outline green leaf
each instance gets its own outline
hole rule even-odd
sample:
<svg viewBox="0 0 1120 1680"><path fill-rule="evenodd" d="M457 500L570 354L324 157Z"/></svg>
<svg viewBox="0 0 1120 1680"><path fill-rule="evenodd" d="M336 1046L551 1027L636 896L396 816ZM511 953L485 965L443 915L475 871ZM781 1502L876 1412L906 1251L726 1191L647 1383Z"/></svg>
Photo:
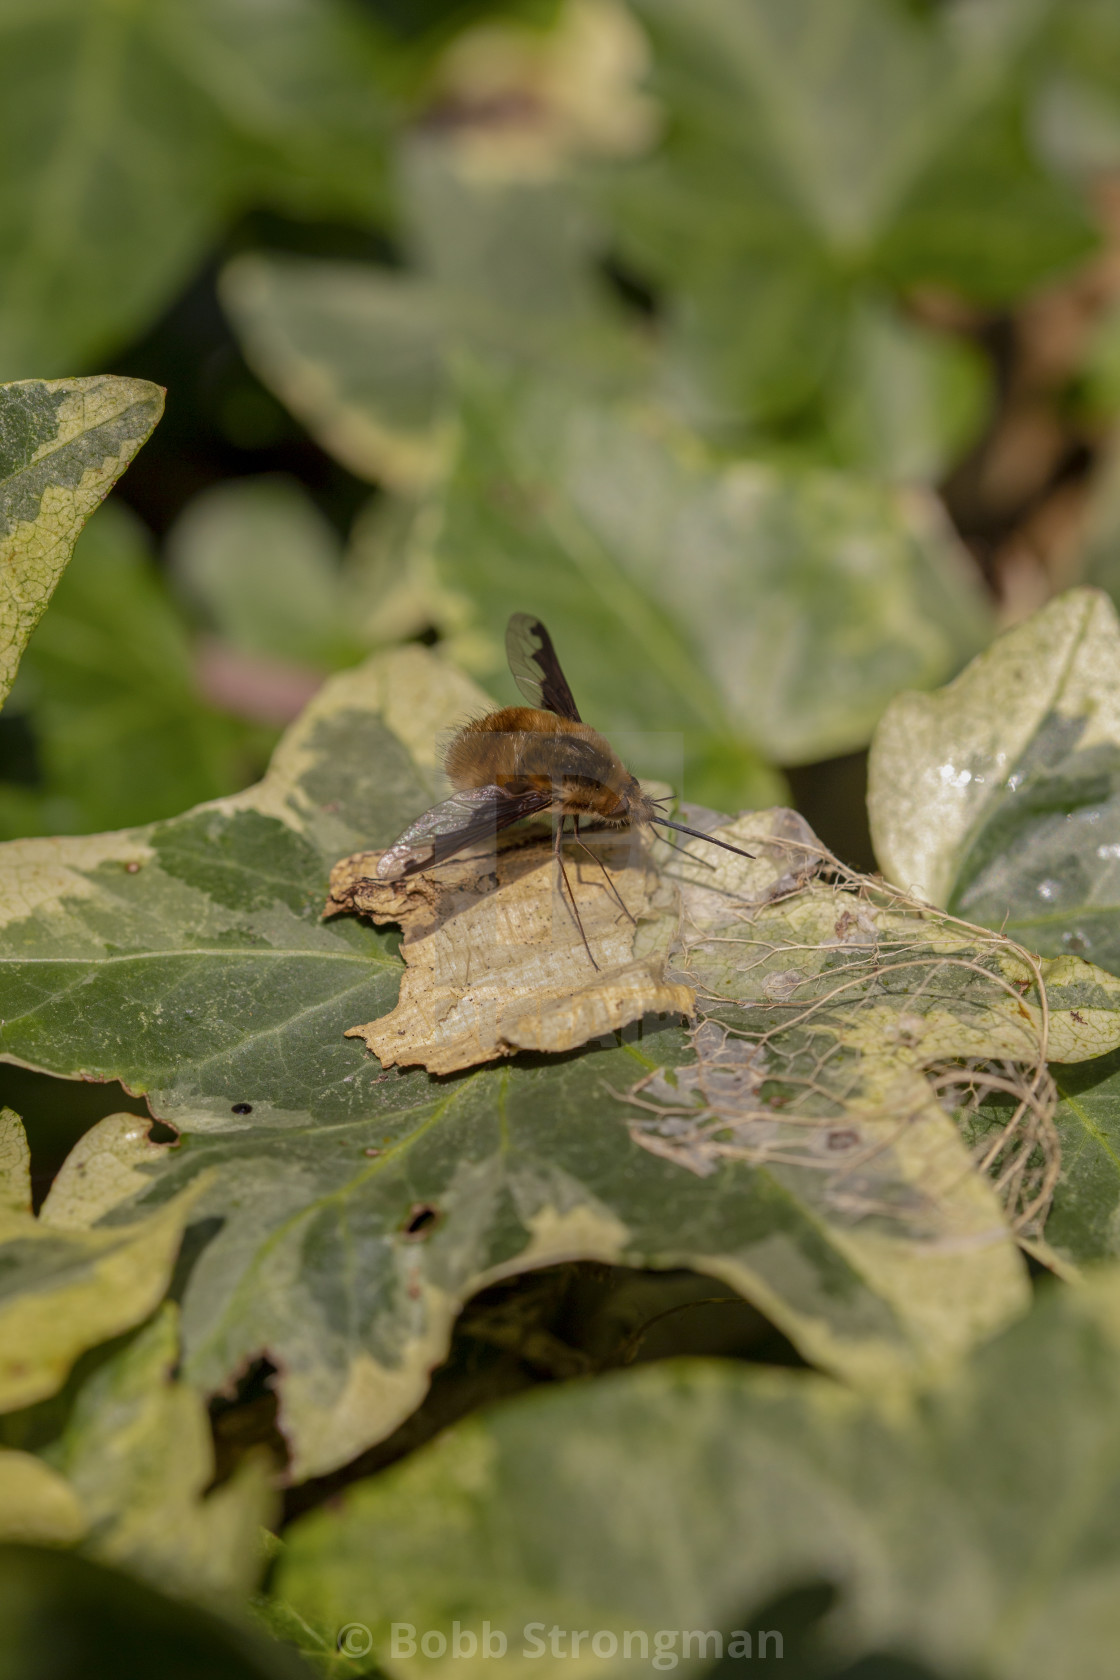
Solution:
<svg viewBox="0 0 1120 1680"><path fill-rule="evenodd" d="M74 1491L65 1480L34 1454L0 1447L0 1542L17 1541L38 1544L72 1544L83 1536L87 1527L86 1515Z"/></svg>
<svg viewBox="0 0 1120 1680"><path fill-rule="evenodd" d="M1054 9L1048 54L1041 68L1035 123L1047 155L1067 173L1089 179L1115 169L1120 158L1120 102L1117 98L1117 77L1120 72L1120 37L1115 10L1106 0L1069 0Z"/></svg>
<svg viewBox="0 0 1120 1680"><path fill-rule="evenodd" d="M83 534L46 615L29 642L11 708L25 716L34 736L40 779L32 788L0 783L0 833L83 831L174 814L188 804L241 787L261 762L272 739L219 712L201 696L195 673L195 656L185 627L153 562L147 535L125 508L111 503L100 511Z"/></svg>
<svg viewBox="0 0 1120 1680"><path fill-rule="evenodd" d="M655 85L668 113L664 143L652 157L614 173L606 185L624 254L667 293L670 364L727 425L788 425L792 418L830 433L850 402L842 347L849 310L876 300L882 291L936 281L989 303L1013 298L1081 255L1092 241L1087 219L1075 196L1050 179L1029 150L1017 85L1022 57L1036 35L1044 6L952 8L919 13L884 0L859 0L838 10L823 0L700 0L684 9L667 0L639 0L638 12L651 30L655 51ZM921 390L919 409L938 414L938 448L925 456L934 471L967 417L942 392L960 377L952 350L931 339L902 376ZM888 447L878 466L893 469L897 451ZM969 427L981 418L972 395Z"/></svg>
<svg viewBox="0 0 1120 1680"><path fill-rule="evenodd" d="M868 806L878 861L889 879L973 922L998 928L1042 954L1081 953L1112 972L1120 972L1120 928L1115 897L1120 878L1120 627L1110 601L1096 590L1072 590L1002 636L946 689L934 695L901 695L889 706L872 744Z"/></svg>
<svg viewBox="0 0 1120 1680"><path fill-rule="evenodd" d="M147 381L107 377L50 381L34 380L0 386L0 561L4 581L0 596L0 702L10 690L23 650L65 568L81 527L153 430L163 410L163 391Z"/></svg>
<svg viewBox="0 0 1120 1680"><path fill-rule="evenodd" d="M424 284L365 265L283 256L246 255L236 259L223 271L220 294L251 366L324 448L356 474L407 489L424 485L438 472L447 443L447 426L440 409L443 392L443 322Z"/></svg>
<svg viewBox="0 0 1120 1680"><path fill-rule="evenodd" d="M183 1296L184 1375L211 1392L265 1352L278 1365L282 1420L299 1476L334 1467L394 1427L420 1399L462 1299L490 1280L573 1256L713 1272L757 1302L810 1353L838 1369L881 1384L945 1357L1022 1306L1023 1276L995 1201L971 1171L948 1117L923 1094L904 1172L913 1180L925 1142L951 1220L971 1237L946 1251L890 1221L880 1234L822 1214L797 1182L737 1159L706 1179L634 1141L618 1096L647 1074L694 1059L682 1030L667 1025L579 1056L445 1080L383 1072L345 1028L386 1014L398 995L396 936L351 919L318 920L331 864L360 845L387 844L435 796L434 737L483 701L477 690L432 656L413 647L331 680L286 739L261 787L148 828L89 839L17 842L0 849L0 1008L3 1055L65 1075L123 1079L184 1133L177 1148L143 1142L134 1123L107 1122L87 1136L57 1188L57 1217L106 1239L213 1168L198 1191L196 1251ZM941 1036L931 1053L951 1053L955 1040ZM965 1053L992 1044L964 1035ZM915 1088L904 1073L907 1115Z"/></svg>
<svg viewBox="0 0 1120 1680"><path fill-rule="evenodd" d="M683 733L685 790L691 799L727 807L773 799L773 781L751 756L751 742L780 763L805 763L865 744L887 701L906 683L935 684L985 643L990 621L976 575L933 504L922 492L894 492L834 473L786 470L759 462L710 463L689 437L666 436L654 422L581 403L542 383L505 386L477 376L465 388L459 450L430 541L442 587L472 604L487 644L455 643L483 677L497 681L503 662L498 632L512 603L531 608L547 622L582 710L610 734L645 732L648 752L668 752ZM678 745L677 756L638 766L681 786Z"/></svg>
<svg viewBox="0 0 1120 1680"><path fill-rule="evenodd" d="M31 1211L32 1191L30 1169L30 1150L21 1120L11 1109L0 1109L0 1204L5 1214L27 1214Z"/></svg>
<svg viewBox="0 0 1120 1680"><path fill-rule="evenodd" d="M16 1188L30 1192L25 1165L8 1179L14 1190L0 1214L0 1266L3 1276L0 1315L0 1411L31 1405L57 1391L79 1353L135 1325L152 1311L167 1287L189 1211L197 1198L198 1187L152 1211L111 1228L73 1229L52 1226L48 1217L33 1218L25 1195L19 1207ZM8 1159L21 1154L19 1118L5 1109L0 1118Z"/></svg>
<svg viewBox="0 0 1120 1680"><path fill-rule="evenodd" d="M852 303L847 333L839 349L834 388L827 403L825 423L834 454L842 465L901 482L937 482L978 432L988 407L987 376L975 349L915 324L871 297Z"/></svg>
<svg viewBox="0 0 1120 1680"><path fill-rule="evenodd" d="M783 1617L773 1599L816 1578L837 1584L841 1600L817 1654L841 1666L883 1649L942 1674L981 1674L993 1680L1047 1680L1059 1672L1106 1680L1120 1633L1120 1424L1120 1284L1113 1268L1083 1290L1048 1291L1031 1314L977 1353L954 1379L901 1410L810 1375L699 1361L664 1364L591 1382L548 1387L472 1418L400 1463L290 1526L275 1585L278 1600L332 1651L339 1629L358 1623L372 1635L366 1667L393 1675L484 1674L483 1621L506 1636L514 1673L564 1674L573 1662L572 1630L586 1630L580 1656L607 1677L632 1671L620 1654L627 1629L699 1672L717 1645L684 1642L685 1629L716 1631L726 1656L736 1629L750 1633L752 1658L782 1656ZM431 1633L426 1654L392 1657L392 1623Z"/></svg>
<svg viewBox="0 0 1120 1680"><path fill-rule="evenodd" d="M360 650L348 622L346 597L340 572L340 544L332 528L295 480L273 477L235 480L212 487L190 501L168 536L168 554L173 576L183 596L204 617L209 627L237 650L321 668L356 662Z"/></svg>
<svg viewBox="0 0 1120 1680"><path fill-rule="evenodd" d="M8 373L50 372L88 363L121 339L135 337L186 280L231 212L262 200L303 213L367 217L384 204L383 137L386 121L383 42L359 9L334 0L286 0L271 9L266 30L253 0L158 0L136 7L56 0L7 8L0 24L0 228L0 352Z"/></svg>
<svg viewBox="0 0 1120 1680"><path fill-rule="evenodd" d="M45 1680L49 1674L81 1674L84 1680L123 1680L124 1676L159 1674L162 1680L247 1680L310 1680L313 1673L294 1652L258 1635L240 1619L226 1618L157 1591L133 1577L53 1546L0 1545L0 1640L10 1672L29 1680Z"/></svg>
<svg viewBox="0 0 1120 1680"><path fill-rule="evenodd" d="M452 438L451 370L456 353L467 350L517 364L548 365L595 387L631 382L640 365L639 353L593 272L595 236L563 181L490 178L472 170L452 145L414 139L402 153L400 191L405 241L415 258L414 272L286 257L244 256L227 267L221 293L253 366L319 441L355 473L409 491L437 477Z"/></svg>
<svg viewBox="0 0 1120 1680"><path fill-rule="evenodd" d="M1045 1061L1084 1062L1113 1049L1120 1038L1120 982L1074 957L1036 962L1006 940L929 911L863 877L842 886L812 879L804 862L798 892L790 832L747 817L721 833L768 863L719 859L714 874L683 874L681 929L672 977L695 988L702 1025L690 1037L696 1059L659 1070L632 1089L632 1135L646 1147L702 1175L733 1158L773 1168L796 1199L815 1208L832 1241L853 1251L895 1232L888 1293L897 1288L911 1314L921 1314L931 1241L952 1248L975 1219L983 1227L982 1202L967 1199L957 1156L958 1139L943 1118L949 1109L998 1179L1018 1228L1034 1235L1044 1220L1058 1163ZM704 847L692 842L687 856L704 856ZM675 858L670 878L687 869Z"/></svg>
<svg viewBox="0 0 1120 1680"><path fill-rule="evenodd" d="M1120 599L1120 461L1115 442L1103 447L1091 482L1083 521L1079 552L1075 558L1076 572L1087 584L1104 590L1116 606ZM1120 384L1104 408L1113 414L1120 408ZM1115 350L1120 356L1120 333L1115 341ZM1120 327L1120 315L1115 324Z"/></svg>
<svg viewBox="0 0 1120 1680"><path fill-rule="evenodd" d="M1060 1100L1056 1116L1062 1154L1062 1172L1046 1229L1047 1243L1062 1257L1079 1266L1120 1254L1120 1080L1117 1076L1120 1059L1114 1054L1073 1067L1054 1069Z"/></svg>
<svg viewBox="0 0 1120 1680"><path fill-rule="evenodd" d="M85 1550L99 1561L116 1565L180 1593L213 1599L216 1594L240 1595L256 1585L264 1564L259 1531L274 1516L268 1464L250 1455L242 1459L232 1477L209 1493L215 1469L209 1418L203 1399L186 1384L171 1378L179 1353L177 1308L169 1304L135 1338L101 1365L78 1390L63 1435L45 1450L41 1460L65 1480L86 1520Z"/></svg>

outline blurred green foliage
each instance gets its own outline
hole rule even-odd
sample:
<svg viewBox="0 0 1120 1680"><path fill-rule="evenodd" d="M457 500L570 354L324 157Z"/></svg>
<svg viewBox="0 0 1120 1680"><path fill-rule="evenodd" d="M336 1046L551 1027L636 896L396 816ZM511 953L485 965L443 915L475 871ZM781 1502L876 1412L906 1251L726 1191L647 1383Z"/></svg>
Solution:
<svg viewBox="0 0 1120 1680"><path fill-rule="evenodd" d="M998 432L1015 375L998 356L1000 326L1041 288L1076 272L1102 241L1096 184L1120 162L1120 30L1099 0L689 0L544 0L398 7L389 0L283 0L263 22L253 1L93 8L58 2L1 18L0 378L110 366L170 382L169 432L127 488L172 568L168 590L123 513L98 519L32 648L0 738L0 832L70 831L147 820L244 784L319 676L402 636L444 637L453 655L500 688L499 631L512 607L549 612L593 716L606 728L685 733L684 792L726 806L766 802L782 787L777 770L860 749L893 693L944 681L991 633L982 580L924 495ZM1120 402L1107 308L1072 376L1098 428ZM215 257L226 262L219 292L252 374L214 311ZM517 397L479 403L478 392L513 379Z"/></svg>
<svg viewBox="0 0 1120 1680"><path fill-rule="evenodd" d="M123 505L108 504L91 519L27 649L5 715L5 728L33 742L34 761L26 765L24 783L0 785L0 833L6 838L35 833L82 833L175 813L188 804L216 796L254 776L265 763L272 736L207 704L196 684L189 631L154 563L145 530Z"/></svg>

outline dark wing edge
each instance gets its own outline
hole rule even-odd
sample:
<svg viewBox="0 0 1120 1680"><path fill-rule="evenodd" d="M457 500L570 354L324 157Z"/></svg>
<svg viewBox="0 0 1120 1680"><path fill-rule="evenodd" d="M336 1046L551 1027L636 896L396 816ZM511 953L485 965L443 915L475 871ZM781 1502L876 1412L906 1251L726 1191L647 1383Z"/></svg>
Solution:
<svg viewBox="0 0 1120 1680"><path fill-rule="evenodd" d="M546 709L559 716L574 722L582 721L549 635L542 623L530 614L516 613L510 616L506 634L506 652L511 672L522 694L534 707Z"/></svg>
<svg viewBox="0 0 1120 1680"><path fill-rule="evenodd" d="M493 839L496 834L525 817L540 813L552 803L552 793L538 789L511 790L493 786L462 790L416 819L383 855L376 868L376 879L392 882L444 863L474 844Z"/></svg>

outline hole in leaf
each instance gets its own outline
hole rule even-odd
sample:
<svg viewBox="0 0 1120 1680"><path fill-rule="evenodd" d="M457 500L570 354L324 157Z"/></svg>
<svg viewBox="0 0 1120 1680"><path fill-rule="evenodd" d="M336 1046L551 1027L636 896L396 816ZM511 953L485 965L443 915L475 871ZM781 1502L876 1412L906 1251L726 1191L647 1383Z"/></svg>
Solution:
<svg viewBox="0 0 1120 1680"><path fill-rule="evenodd" d="M420 1203L413 1205L402 1228L402 1235L412 1240L423 1240L439 1218L439 1210L431 1204Z"/></svg>

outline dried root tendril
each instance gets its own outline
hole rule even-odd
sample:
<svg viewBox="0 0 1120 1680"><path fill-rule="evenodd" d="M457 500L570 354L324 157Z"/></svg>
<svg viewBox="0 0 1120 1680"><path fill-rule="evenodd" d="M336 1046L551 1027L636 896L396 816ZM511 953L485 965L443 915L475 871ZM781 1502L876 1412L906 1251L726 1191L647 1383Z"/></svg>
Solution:
<svg viewBox="0 0 1120 1680"><path fill-rule="evenodd" d="M1041 1233L1060 1169L1055 1088L1046 1065L1052 1019L1039 959L1003 935L959 921L873 878L849 870L804 831L791 833L788 826L752 843L770 863L768 883L748 882L743 897L689 878L682 880L683 915L673 971L697 991L698 1017L689 1037L695 1060L653 1072L622 1096L632 1111L631 1134L642 1147L702 1176L731 1160L796 1172L802 1186L836 1218L901 1220L929 1240L944 1233L953 1187L901 1167L903 1135L937 1108L953 1117L977 1168L988 1176L1017 1235L1028 1241Z"/></svg>

